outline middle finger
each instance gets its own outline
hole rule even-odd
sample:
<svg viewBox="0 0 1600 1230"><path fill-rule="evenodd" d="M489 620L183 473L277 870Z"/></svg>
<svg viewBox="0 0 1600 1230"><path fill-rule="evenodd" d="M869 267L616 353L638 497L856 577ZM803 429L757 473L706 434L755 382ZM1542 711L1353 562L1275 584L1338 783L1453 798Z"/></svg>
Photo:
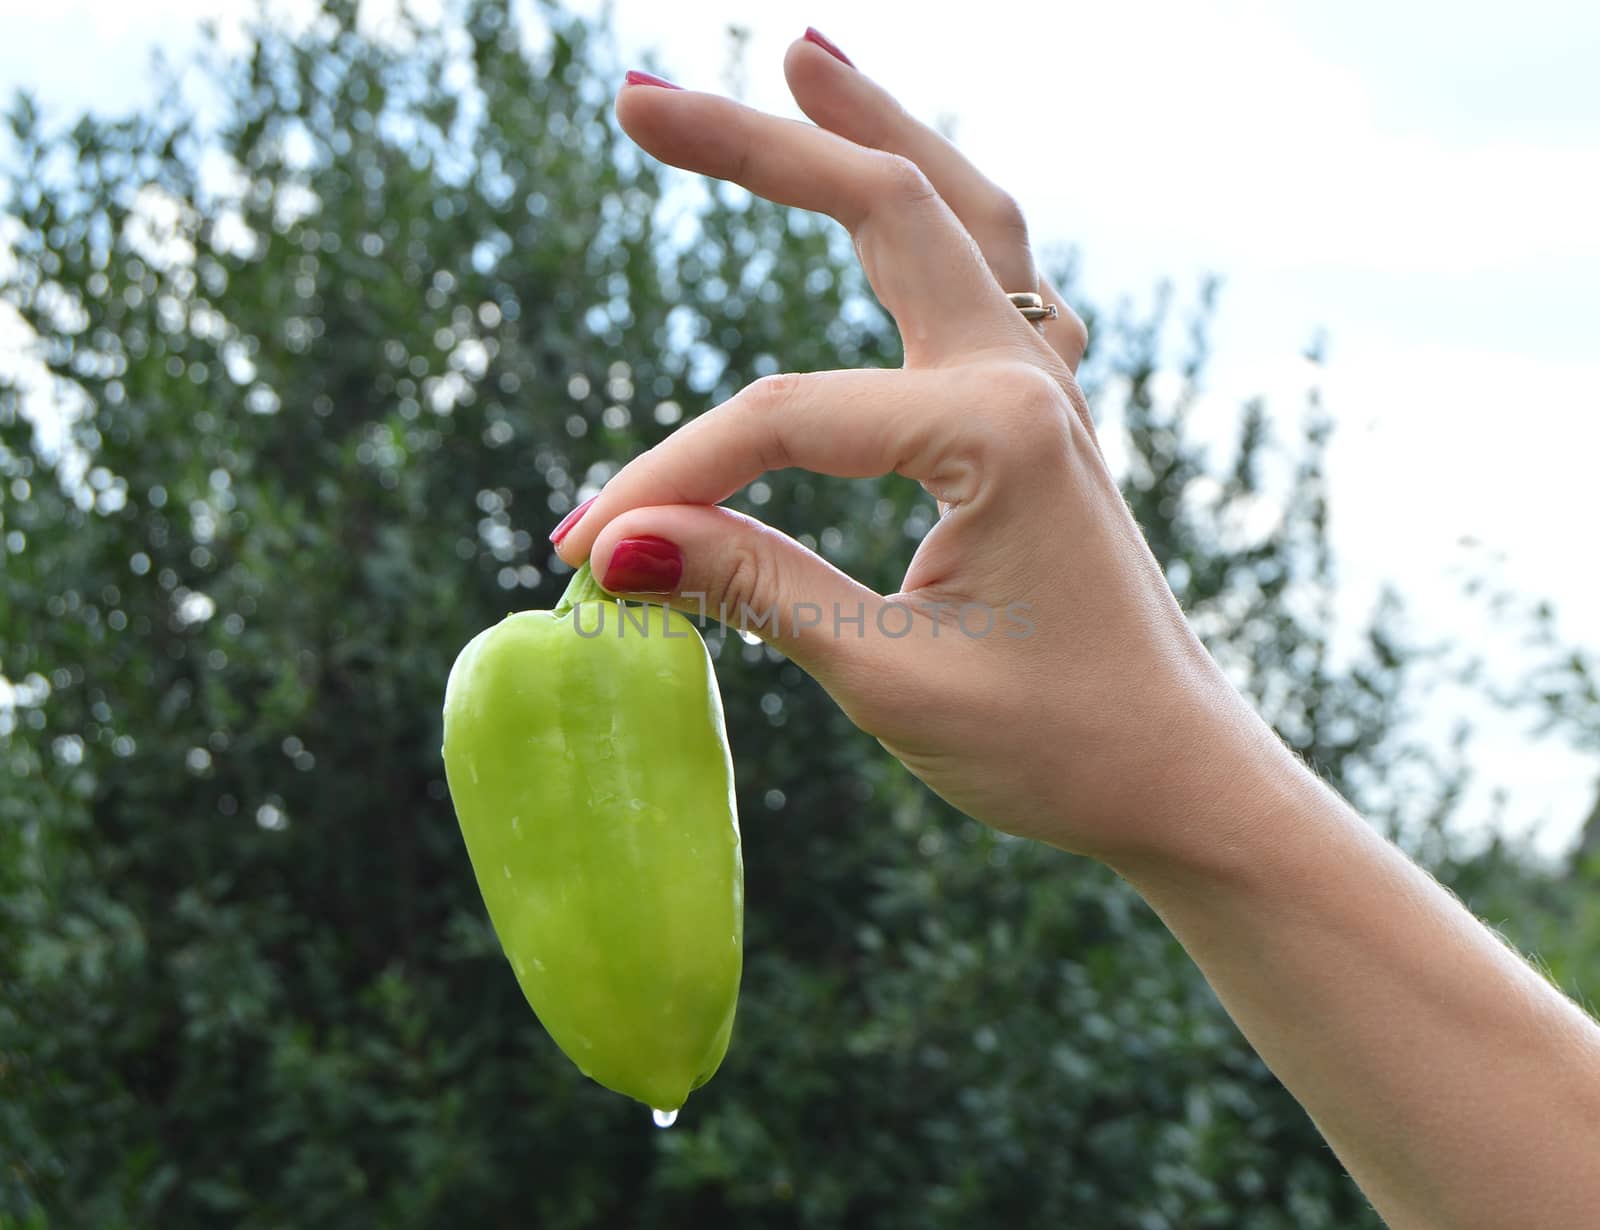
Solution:
<svg viewBox="0 0 1600 1230"><path fill-rule="evenodd" d="M979 246L1000 284L1009 292L1036 292L1057 307L1059 316L1042 324L1045 338L1075 370L1087 344L1081 319L1038 272L1032 254L1026 222L1017 201L984 175L951 141L907 112L893 96L836 52L814 40L809 35L792 43L784 61L785 73L796 102L819 126L870 148L898 154L916 163Z"/></svg>
<svg viewBox="0 0 1600 1230"><path fill-rule="evenodd" d="M811 125L771 116L714 94L629 84L617 99L617 118L632 140L664 162L736 183L771 201L829 214L850 230L872 288L899 325L909 366L950 360L1016 341L1021 318L1007 300L974 241L913 161L871 149Z"/></svg>

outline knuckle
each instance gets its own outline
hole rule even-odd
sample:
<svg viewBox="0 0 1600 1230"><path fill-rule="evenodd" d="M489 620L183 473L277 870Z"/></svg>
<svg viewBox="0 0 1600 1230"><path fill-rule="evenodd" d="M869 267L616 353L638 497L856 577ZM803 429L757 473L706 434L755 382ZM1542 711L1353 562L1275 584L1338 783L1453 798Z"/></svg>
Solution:
<svg viewBox="0 0 1600 1230"><path fill-rule="evenodd" d="M901 155L890 153L881 153L878 157L878 176L882 192L889 199L902 203L912 203L937 197L936 192L927 176L914 161Z"/></svg>
<svg viewBox="0 0 1600 1230"><path fill-rule="evenodd" d="M770 607L776 606L776 585L773 571L763 552L746 542L733 545L725 563L718 600L722 608L737 626L744 627L750 619L760 621Z"/></svg>
<svg viewBox="0 0 1600 1230"><path fill-rule="evenodd" d="M800 373L784 372L761 377L745 389L746 407L758 423L758 442L759 462L764 470L787 468L789 463L783 428L787 412L800 394L803 377Z"/></svg>
<svg viewBox="0 0 1600 1230"><path fill-rule="evenodd" d="M995 387L1004 407L1026 418L1033 419L1059 409L1064 399L1061 387L1055 376L1040 367L1025 363L1015 363L1007 366L995 375Z"/></svg>
<svg viewBox="0 0 1600 1230"><path fill-rule="evenodd" d="M994 443L1004 454L1035 460L1068 444L1078 420L1071 394L1057 374L1031 364L1011 364L993 374L992 383L996 405Z"/></svg>
<svg viewBox="0 0 1600 1230"><path fill-rule="evenodd" d="M1025 213L1016 198L1001 190L995 189L984 210L986 222L989 228L1010 238L1020 238L1026 241L1028 229Z"/></svg>
<svg viewBox="0 0 1600 1230"><path fill-rule="evenodd" d="M726 173L722 178L734 183L744 183L749 176L753 159L753 149L747 144L741 144L734 152Z"/></svg>
<svg viewBox="0 0 1600 1230"><path fill-rule="evenodd" d="M778 411L791 402L798 392L802 375L794 372L781 372L760 377L746 388L750 403L758 412L769 413Z"/></svg>

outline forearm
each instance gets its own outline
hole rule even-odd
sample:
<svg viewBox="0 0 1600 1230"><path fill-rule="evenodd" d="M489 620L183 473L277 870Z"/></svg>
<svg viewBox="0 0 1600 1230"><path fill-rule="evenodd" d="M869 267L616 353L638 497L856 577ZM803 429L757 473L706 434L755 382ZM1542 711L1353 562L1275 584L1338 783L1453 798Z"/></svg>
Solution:
<svg viewBox="0 0 1600 1230"><path fill-rule="evenodd" d="M1120 868L1184 944L1252 1045L1307 1110L1378 1210L1398 1230L1426 1227L1560 1228L1591 1225L1600 1205L1600 1027L1510 950L1450 894L1381 837L1285 752L1232 794L1224 852L1210 858L1141 859Z"/></svg>

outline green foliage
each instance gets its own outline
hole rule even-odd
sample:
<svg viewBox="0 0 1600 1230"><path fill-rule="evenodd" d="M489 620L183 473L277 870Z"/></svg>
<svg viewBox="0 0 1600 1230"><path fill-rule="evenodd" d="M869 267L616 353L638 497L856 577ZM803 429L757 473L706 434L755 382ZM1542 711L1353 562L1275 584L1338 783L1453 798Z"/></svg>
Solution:
<svg viewBox="0 0 1600 1230"><path fill-rule="evenodd" d="M581 1078L541 1032L507 971L478 900L441 777L439 712L447 668L464 641L511 608L551 606L565 580L543 537L558 516L676 423L767 371L898 362L898 344L835 228L721 187L704 193L637 157L608 118L617 69L602 32L547 6L536 30L517 29L503 0L471 0L447 25L380 42L356 30L352 5L331 2L307 32L263 26L248 57L207 56L221 123L198 125L175 87L142 115L51 132L25 98L11 109L13 254L0 293L37 335L48 384L0 387L0 675L15 687L0 739L0 1221L31 1226L860 1226L1345 1227L1377 1224L1302 1113L1244 1044L1184 955L1140 902L1101 869L985 830L931 798L844 721L821 691L771 651L714 635L737 767L748 877L747 977L729 1061L671 1131ZM1200 326L1179 397L1159 399L1161 312L1107 323L1085 378L1124 407L1131 504L1205 637L1296 748L1379 819L1451 810L1460 769L1433 763L1405 732L1416 660L1384 608L1355 664L1333 656L1320 415L1290 459L1292 494L1257 532L1272 450L1260 407L1247 412L1233 456L1212 467L1185 426L1205 358ZM781 473L740 496L744 508L802 536L868 583L891 590L932 513L914 487ZM1591 909L1588 947L1556 973L1573 979L1600 947Z"/></svg>

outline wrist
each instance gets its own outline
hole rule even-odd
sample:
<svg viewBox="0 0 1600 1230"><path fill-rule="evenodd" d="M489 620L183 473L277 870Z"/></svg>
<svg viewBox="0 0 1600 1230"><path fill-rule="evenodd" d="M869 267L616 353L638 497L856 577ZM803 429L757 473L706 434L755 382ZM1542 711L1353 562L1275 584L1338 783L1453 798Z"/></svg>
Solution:
<svg viewBox="0 0 1600 1230"><path fill-rule="evenodd" d="M1377 836L1277 737L1276 732L1239 698L1234 712L1208 723L1208 737L1173 768L1166 799L1154 823L1139 826L1147 838L1102 860L1149 899L1155 893L1223 891L1233 893L1279 884L1319 858L1310 849L1353 827L1369 837Z"/></svg>

